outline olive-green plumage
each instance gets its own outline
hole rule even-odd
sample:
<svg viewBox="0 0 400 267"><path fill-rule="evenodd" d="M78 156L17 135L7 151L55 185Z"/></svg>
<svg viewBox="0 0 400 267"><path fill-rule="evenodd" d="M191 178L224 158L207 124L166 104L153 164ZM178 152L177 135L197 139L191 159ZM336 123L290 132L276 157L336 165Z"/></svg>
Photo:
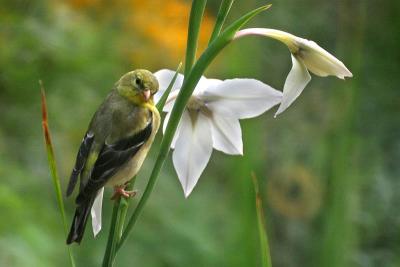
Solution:
<svg viewBox="0 0 400 267"><path fill-rule="evenodd" d="M153 102L153 95L158 91L158 82L154 75L146 70L136 70L123 75L95 113L91 121L78 153L75 166L72 172L67 191L67 197L71 194L80 175L80 188L76 201L77 207L69 235L67 239L67 244L74 242L80 243L91 208L99 190L105 185L116 186L123 185L133 177L139 170L153 141L160 124L160 116Z"/></svg>

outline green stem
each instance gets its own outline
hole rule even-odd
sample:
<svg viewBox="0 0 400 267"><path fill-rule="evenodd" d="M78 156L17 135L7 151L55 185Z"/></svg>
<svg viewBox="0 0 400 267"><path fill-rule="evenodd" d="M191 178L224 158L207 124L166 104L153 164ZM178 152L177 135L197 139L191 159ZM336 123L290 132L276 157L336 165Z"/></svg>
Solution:
<svg viewBox="0 0 400 267"><path fill-rule="evenodd" d="M221 3L220 8L218 12L217 18L215 23L213 31L210 38L209 44L217 38L221 31L224 23L229 12L231 8L234 1L235 0L223 0Z"/></svg>
<svg viewBox="0 0 400 267"><path fill-rule="evenodd" d="M122 198L120 202L119 209L121 209L121 214L120 219L117 225L117 234L118 232L117 243L118 243L121 237L123 229L123 225L124 226L127 213L127 212L131 198L125 199L127 198ZM135 180L135 176L128 184L125 189L129 191L133 190L136 179Z"/></svg>
<svg viewBox="0 0 400 267"><path fill-rule="evenodd" d="M193 0L190 14L188 32L187 47L186 51L185 66L184 74L186 78L186 76L190 71L195 60L197 48L197 43L202 19L206 4L207 0Z"/></svg>
<svg viewBox="0 0 400 267"><path fill-rule="evenodd" d="M103 266L112 266L115 256L115 248L119 241L122 234L123 226L126 218L127 210L129 206L130 198L128 199L122 197L115 201L110 225L110 229L107 243L105 255L103 261ZM136 180L134 176L127 185L125 189L129 191L133 189Z"/></svg>
<svg viewBox="0 0 400 267"><path fill-rule="evenodd" d="M104 255L102 267L109 267L113 265L114 258L115 254L115 250L118 236L119 236L117 227L116 226L120 220L121 214L120 206L121 198L120 198L114 202L112 217L108 239L106 250Z"/></svg>
<svg viewBox="0 0 400 267"><path fill-rule="evenodd" d="M244 15L235 22L213 41L201 56L192 69L185 80L175 102L168 125L162 140L158 156L147 185L144 192L121 237L121 239L117 246L117 252L127 239L146 203L153 189L161 169L169 152L171 143L177 127L187 102L192 94L194 89L205 70L212 61L218 54L233 38L235 33L246 23L257 14L269 8L269 5L254 10Z"/></svg>
<svg viewBox="0 0 400 267"><path fill-rule="evenodd" d="M266 229L265 217L262 205L262 201L261 196L259 191L259 187L258 183L257 178L254 172L252 174L253 183L255 191L256 197L256 209L258 225L260 244L261 253L262 265L264 267L270 267L272 266L271 261L270 251L268 239Z"/></svg>

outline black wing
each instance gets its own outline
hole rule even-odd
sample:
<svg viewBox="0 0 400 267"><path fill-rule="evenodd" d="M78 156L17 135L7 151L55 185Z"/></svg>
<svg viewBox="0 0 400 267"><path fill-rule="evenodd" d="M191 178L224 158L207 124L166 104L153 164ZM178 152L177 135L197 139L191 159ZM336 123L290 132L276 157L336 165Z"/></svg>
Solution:
<svg viewBox="0 0 400 267"><path fill-rule="evenodd" d="M94 140L94 134L92 133L87 132L84 137L80 146L77 156L76 160L75 165L71 174L69 183L67 188L66 195L70 196L74 189L79 175L82 171L85 165L88 156L90 151L91 146Z"/></svg>
<svg viewBox="0 0 400 267"><path fill-rule="evenodd" d="M137 153L150 136L152 131L152 117L150 117L148 124L143 130L130 137L121 140L111 145L105 144L100 152L89 179L80 192L76 200L76 204L82 203L86 199L92 197L101 188L105 185L107 181Z"/></svg>

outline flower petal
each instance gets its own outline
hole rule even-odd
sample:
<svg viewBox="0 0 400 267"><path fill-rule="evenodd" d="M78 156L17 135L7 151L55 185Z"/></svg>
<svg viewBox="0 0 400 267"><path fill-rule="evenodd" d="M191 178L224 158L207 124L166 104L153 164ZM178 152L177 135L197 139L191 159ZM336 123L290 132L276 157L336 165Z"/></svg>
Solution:
<svg viewBox="0 0 400 267"><path fill-rule="evenodd" d="M243 149L242 136L240 124L238 119L234 118L227 117L215 115L213 115L211 120L213 145L214 148L227 154L236 155L243 155Z"/></svg>
<svg viewBox="0 0 400 267"><path fill-rule="evenodd" d="M316 43L302 38L297 38L298 42L301 42L301 48L299 53L304 63L309 70L316 75L324 77L330 75L336 76L341 79L343 79L346 77L352 77L352 74L341 61L325 50Z"/></svg>
<svg viewBox="0 0 400 267"><path fill-rule="evenodd" d="M98 192L92 207L91 209L92 225L93 233L95 237L100 232L102 225L102 204L104 189L104 187L102 187Z"/></svg>
<svg viewBox="0 0 400 267"><path fill-rule="evenodd" d="M332 75L342 79L346 77L352 77L352 74L341 61L325 50L313 41L302 38L283 31L265 28L250 28L239 31L235 34L235 39L248 35L260 35L269 37L277 40L287 45L291 53L296 55L296 57L300 58L309 70L316 75L321 76L325 76Z"/></svg>
<svg viewBox="0 0 400 267"><path fill-rule="evenodd" d="M218 79L210 78L210 79L203 76L202 76L199 81L194 91L193 95L197 96L201 95L206 91L211 90L222 83L223 83L223 81Z"/></svg>
<svg viewBox="0 0 400 267"><path fill-rule="evenodd" d="M159 84L159 88L158 92L154 95L154 102L157 103L165 91L172 80L175 74L175 71L166 69L162 69L154 73L154 75L157 79ZM174 90L180 89L182 85L184 76L182 74L178 74L174 84L171 90L171 94Z"/></svg>
<svg viewBox="0 0 400 267"><path fill-rule="evenodd" d="M186 110L183 114L181 121L181 127L179 132L179 136L176 142L176 146L173 152L173 163L184 191L185 197L189 196L195 186L207 164L211 156L212 150L212 139L209 118L198 112L196 118L192 118Z"/></svg>
<svg viewBox="0 0 400 267"><path fill-rule="evenodd" d="M268 85L254 79L233 79L229 80L225 80L214 87L207 88L203 93L201 99L205 102L207 107L212 111L221 115L229 117L242 119L255 117L263 113L281 101L282 95L280 91L274 89Z"/></svg>
<svg viewBox="0 0 400 267"><path fill-rule="evenodd" d="M279 114L286 110L301 93L305 87L311 79L311 77L306 67L302 62L292 55L292 68L287 77L284 85L282 102L278 110L275 115L275 118Z"/></svg>

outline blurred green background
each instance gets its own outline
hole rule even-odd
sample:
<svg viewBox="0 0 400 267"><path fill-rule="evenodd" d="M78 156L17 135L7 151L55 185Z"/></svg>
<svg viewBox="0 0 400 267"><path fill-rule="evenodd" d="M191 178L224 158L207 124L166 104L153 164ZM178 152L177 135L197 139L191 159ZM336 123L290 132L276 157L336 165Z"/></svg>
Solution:
<svg viewBox="0 0 400 267"><path fill-rule="evenodd" d="M271 111L255 119L242 121L244 157L228 156L215 151L198 185L189 198L185 199L169 158L154 192L127 244L117 256L117 266L261 266L254 195L250 173L254 170L259 180L265 212L273 266L316 266L320 267L369 266L400 267L400 92L399 88L400 38L399 1L353 0L325 1L309 0L271 1L274 6L251 22L251 26L277 28L315 41L343 61L354 74L354 78L345 80L315 77L301 96L285 113L274 119ZM182 0L116 1L94 0L78 0L58 1L0 0L0 266L69 266L63 231L47 163L41 126L39 79L43 80L47 94L50 126L64 191L80 141L92 115L113 84L123 73L136 68L146 68L155 71L162 68L174 69L183 59L190 2ZM236 77L255 77L280 90L291 67L290 56L285 46L272 40L254 37L241 40L226 48L207 72L208 76L222 79ZM103 230L95 240L88 228L82 245L72 247L79 266L99 266L104 252L111 211L111 201L105 201ZM218 11L219 2L209 0L200 42L203 48ZM236 1L228 20L232 21L245 12L261 5L266 1ZM137 187L141 193L155 159L153 150L139 176ZM68 222L74 210L73 199L66 199ZM108 200L111 194L109 189L104 198Z"/></svg>

